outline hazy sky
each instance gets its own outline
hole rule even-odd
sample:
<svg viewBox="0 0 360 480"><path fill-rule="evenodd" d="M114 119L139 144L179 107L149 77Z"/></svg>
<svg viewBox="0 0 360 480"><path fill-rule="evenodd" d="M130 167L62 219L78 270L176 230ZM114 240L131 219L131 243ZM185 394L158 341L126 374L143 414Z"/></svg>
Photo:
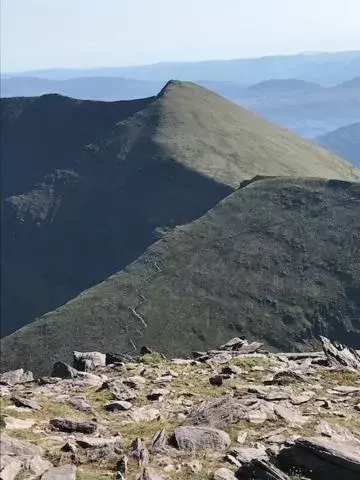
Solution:
<svg viewBox="0 0 360 480"><path fill-rule="evenodd" d="M42 68L71 67L118 66L171 61L245 57L312 51L328 51L360 49L360 0L1 0L1 49L2 71L9 72Z"/></svg>

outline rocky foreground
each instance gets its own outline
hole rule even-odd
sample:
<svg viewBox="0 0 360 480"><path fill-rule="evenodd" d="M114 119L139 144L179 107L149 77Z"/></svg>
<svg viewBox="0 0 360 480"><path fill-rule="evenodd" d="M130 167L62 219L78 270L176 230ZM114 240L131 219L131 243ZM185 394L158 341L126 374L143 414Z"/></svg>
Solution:
<svg viewBox="0 0 360 480"><path fill-rule="evenodd" d="M46 480L172 480L200 480L204 479L224 480L247 479L272 480L306 479L349 480L360 478L360 356L357 352L322 338L323 352L275 354L264 351L261 344L236 338L216 350L205 352L193 352L193 359L168 359L145 347L135 360L116 354L74 352L73 366L58 362L53 367L52 376L34 379L32 373L19 370L2 374L0 380L1 408L1 480L39 479Z"/></svg>

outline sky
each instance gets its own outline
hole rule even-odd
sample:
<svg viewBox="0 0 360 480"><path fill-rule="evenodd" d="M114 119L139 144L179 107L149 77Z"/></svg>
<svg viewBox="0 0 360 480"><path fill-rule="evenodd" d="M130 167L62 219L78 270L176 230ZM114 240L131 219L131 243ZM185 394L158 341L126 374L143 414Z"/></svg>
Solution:
<svg viewBox="0 0 360 480"><path fill-rule="evenodd" d="M5 73L48 68L76 68L137 65L169 61L189 61L213 59L245 58L277 54L289 54L308 51L335 51L360 49L360 0L0 0L1 44L1 72Z"/></svg>

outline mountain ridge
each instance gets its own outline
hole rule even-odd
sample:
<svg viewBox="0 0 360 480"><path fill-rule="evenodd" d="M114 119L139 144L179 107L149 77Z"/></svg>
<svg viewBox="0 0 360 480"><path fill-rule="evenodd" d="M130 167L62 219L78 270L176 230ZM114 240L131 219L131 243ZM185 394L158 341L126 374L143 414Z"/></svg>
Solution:
<svg viewBox="0 0 360 480"><path fill-rule="evenodd" d="M47 362L68 358L72 350L112 349L124 353L145 343L173 356L222 342L230 333L258 339L275 349L306 350L320 333L355 347L360 345L360 326L358 322L360 290L359 224L360 188L358 183L330 180L276 177L258 179L248 182L194 222L175 228L154 244L129 266L60 307L2 340L1 351L3 369L10 369L24 363L19 352L32 352L27 364L34 371L43 373Z"/></svg>

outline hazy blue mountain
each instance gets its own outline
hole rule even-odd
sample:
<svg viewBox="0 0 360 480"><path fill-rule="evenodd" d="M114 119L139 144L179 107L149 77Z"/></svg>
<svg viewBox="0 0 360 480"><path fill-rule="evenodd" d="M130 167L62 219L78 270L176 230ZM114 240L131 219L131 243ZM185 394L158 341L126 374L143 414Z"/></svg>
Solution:
<svg viewBox="0 0 360 480"><path fill-rule="evenodd" d="M315 140L318 144L344 158L352 162L356 165L360 166L360 122L341 128L322 136L319 137Z"/></svg>
<svg viewBox="0 0 360 480"><path fill-rule="evenodd" d="M113 76L141 80L166 81L170 78L177 78L181 80L197 81L203 79L214 81L234 81L244 85L248 85L275 78L295 78L325 85L332 85L349 80L360 75L360 51L350 51L346 52L322 53L310 53L284 56L269 56L260 58L173 63L162 63L151 65L144 65L132 67L118 67L87 69L55 69L24 72L15 76L29 76L59 80L80 77Z"/></svg>

